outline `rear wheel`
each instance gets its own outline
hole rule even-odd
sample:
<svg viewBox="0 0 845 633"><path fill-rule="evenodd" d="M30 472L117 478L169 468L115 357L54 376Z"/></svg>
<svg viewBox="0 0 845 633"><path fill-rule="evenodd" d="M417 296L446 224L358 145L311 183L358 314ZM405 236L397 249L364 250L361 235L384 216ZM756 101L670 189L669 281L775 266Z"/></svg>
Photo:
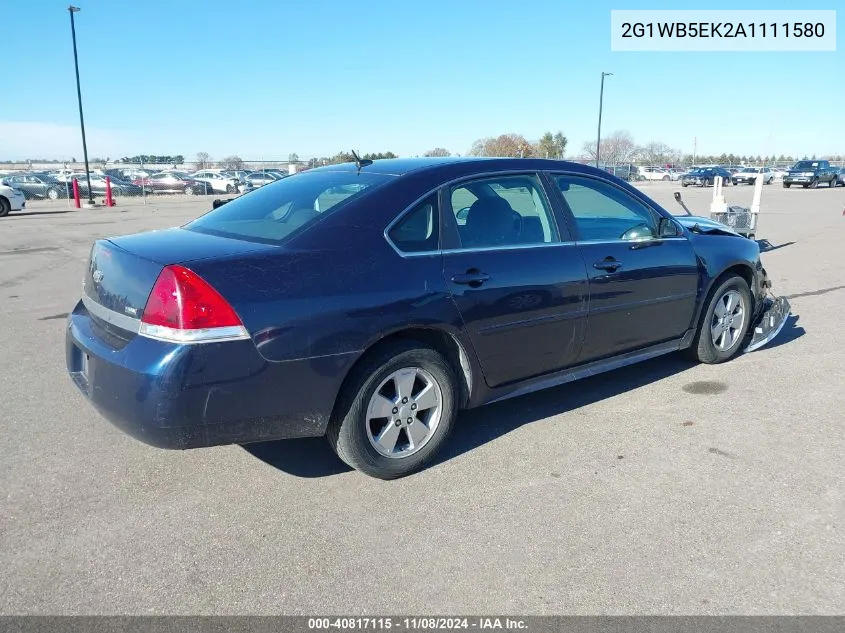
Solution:
<svg viewBox="0 0 845 633"><path fill-rule="evenodd" d="M235 192L235 187L231 184L226 186L226 190L225 190L227 194L231 194Z"/></svg>
<svg viewBox="0 0 845 633"><path fill-rule="evenodd" d="M453 426L457 411L457 384L454 371L441 355L433 349L414 341L399 341L388 344L376 351L357 368L340 395L327 431L329 443L344 462L367 475L382 479L392 479L408 475L424 466L441 448Z"/></svg>
<svg viewBox="0 0 845 633"><path fill-rule="evenodd" d="M51 200L57 200L59 197L59 191L53 188L49 188L46 193L47 197Z"/></svg>
<svg viewBox="0 0 845 633"><path fill-rule="evenodd" d="M664 175L662 178L663 181L668 181L670 180L670 176L668 175Z"/></svg>
<svg viewBox="0 0 845 633"><path fill-rule="evenodd" d="M740 351L741 345L747 331L752 314L752 304L750 291L747 283L742 277L731 275L723 280L711 294L709 302L703 316L700 321L698 331L688 352L692 357L704 363L713 364L724 362L734 357Z"/></svg>
<svg viewBox="0 0 845 633"><path fill-rule="evenodd" d="M9 201L4 197L0 196L0 217L5 217L10 213L11 209L11 205Z"/></svg>
<svg viewBox="0 0 845 633"><path fill-rule="evenodd" d="M189 186L184 189L184 193L187 195L194 195L195 191L194 193L194 188Z"/></svg>

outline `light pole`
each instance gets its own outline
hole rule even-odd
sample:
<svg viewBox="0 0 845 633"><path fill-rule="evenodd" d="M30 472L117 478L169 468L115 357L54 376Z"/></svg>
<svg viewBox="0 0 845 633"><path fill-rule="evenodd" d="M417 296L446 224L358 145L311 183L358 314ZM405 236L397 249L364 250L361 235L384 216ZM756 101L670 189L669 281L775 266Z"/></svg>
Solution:
<svg viewBox="0 0 845 633"><path fill-rule="evenodd" d="M78 100L84 159L88 191L89 205L94 206L94 202L91 184L84 121L79 73L77 52L74 17L74 13L78 12L82 9L71 5L68 9L70 17L76 79Z"/></svg>
<svg viewBox="0 0 845 633"><path fill-rule="evenodd" d="M601 72L601 80L600 101L598 123L597 143L596 154L596 168L600 167L599 166L600 148L601 130L601 124L603 101L603 92L604 80L606 76L610 76L614 73Z"/></svg>

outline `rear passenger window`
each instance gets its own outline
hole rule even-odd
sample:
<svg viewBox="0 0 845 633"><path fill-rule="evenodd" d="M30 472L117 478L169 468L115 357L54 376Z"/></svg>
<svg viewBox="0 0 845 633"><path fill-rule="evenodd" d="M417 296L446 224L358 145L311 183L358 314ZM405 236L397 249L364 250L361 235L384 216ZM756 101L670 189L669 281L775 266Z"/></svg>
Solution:
<svg viewBox="0 0 845 633"><path fill-rule="evenodd" d="M558 241L557 231L539 179L535 174L492 177L465 183L452 189L450 199L462 248L484 248L553 243Z"/></svg>
<svg viewBox="0 0 845 633"><path fill-rule="evenodd" d="M404 216L389 232L388 236L397 249L405 253L437 251L439 247L439 222L437 200L436 195L432 195Z"/></svg>

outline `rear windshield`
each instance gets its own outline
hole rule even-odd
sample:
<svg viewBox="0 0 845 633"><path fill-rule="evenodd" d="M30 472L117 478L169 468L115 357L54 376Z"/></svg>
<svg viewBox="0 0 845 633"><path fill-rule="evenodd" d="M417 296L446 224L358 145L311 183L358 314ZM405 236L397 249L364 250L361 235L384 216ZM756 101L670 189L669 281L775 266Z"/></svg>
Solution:
<svg viewBox="0 0 845 633"><path fill-rule="evenodd" d="M315 222L327 213L335 211L362 195L366 191L375 189L394 178L388 175L349 171L310 171L279 180L231 201L188 224L184 228L195 231L221 236L273 244L280 244L294 231Z"/></svg>

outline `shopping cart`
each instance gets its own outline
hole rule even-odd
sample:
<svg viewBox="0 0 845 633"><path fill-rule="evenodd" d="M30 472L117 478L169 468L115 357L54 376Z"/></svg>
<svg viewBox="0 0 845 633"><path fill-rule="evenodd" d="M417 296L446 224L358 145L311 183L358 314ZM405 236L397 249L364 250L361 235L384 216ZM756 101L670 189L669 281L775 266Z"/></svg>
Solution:
<svg viewBox="0 0 845 633"><path fill-rule="evenodd" d="M710 218L730 228L739 234L751 239L755 239L756 235L757 221L759 213L755 212L748 208L733 205L728 207L723 211L717 212L711 212Z"/></svg>

